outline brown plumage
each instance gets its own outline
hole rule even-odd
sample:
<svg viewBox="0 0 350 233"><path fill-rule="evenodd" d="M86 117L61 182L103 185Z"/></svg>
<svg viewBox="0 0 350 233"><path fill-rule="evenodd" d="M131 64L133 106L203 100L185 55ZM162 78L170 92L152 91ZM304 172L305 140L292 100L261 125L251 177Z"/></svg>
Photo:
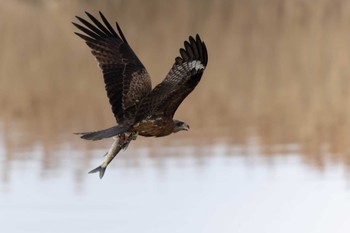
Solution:
<svg viewBox="0 0 350 233"><path fill-rule="evenodd" d="M93 16L86 12L88 17L92 23L80 17L76 17L81 24L73 23L83 34L75 32L77 35L82 38L91 49L103 73L105 88L115 117L117 122L117 125L107 129L93 132L81 133L81 138L89 140L99 140L105 138L116 136L117 144L115 142L114 149L119 147L112 154L111 159L91 172L99 171L101 179L108 164L121 149L127 147L131 140L135 140L138 135L159 137L168 135L183 130L188 130L189 126L185 123L181 121L173 119L175 112L184 99L190 94L200 81L208 61L208 56L206 47L198 35L194 38L190 36L188 41L184 41L184 48L180 48L180 56L176 57L175 62L165 79L152 90L150 76L129 45L118 24L116 24L118 34L113 28L100 11L100 16L103 23L99 21Z"/></svg>

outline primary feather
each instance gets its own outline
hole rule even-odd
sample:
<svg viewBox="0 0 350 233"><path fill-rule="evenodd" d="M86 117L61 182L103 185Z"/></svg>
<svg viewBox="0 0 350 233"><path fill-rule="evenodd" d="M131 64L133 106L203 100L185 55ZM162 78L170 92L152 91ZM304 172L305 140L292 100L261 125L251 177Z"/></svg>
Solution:
<svg viewBox="0 0 350 233"><path fill-rule="evenodd" d="M112 105L112 110L118 123L121 123L130 117L127 112L141 101L146 96L151 92L151 80L148 72L132 50L124 36L118 24L117 23L118 35L100 11L100 16L104 24L100 23L94 16L86 12L87 15L93 23L93 24L80 17L76 17L82 24L73 23L77 28L87 35L75 32L78 36L85 40L86 44L91 48L93 54L97 60L100 68L102 69L105 85L110 104Z"/></svg>
<svg viewBox="0 0 350 233"><path fill-rule="evenodd" d="M163 115L167 117L172 118L178 107L182 102L193 90L198 85L208 61L208 56L206 47L197 34L195 39L190 36L188 41L184 42L185 49L181 48L180 51L180 57L176 57L175 62L165 79L153 89L151 93L144 98L137 112L136 118L136 122L150 115L158 116Z"/></svg>

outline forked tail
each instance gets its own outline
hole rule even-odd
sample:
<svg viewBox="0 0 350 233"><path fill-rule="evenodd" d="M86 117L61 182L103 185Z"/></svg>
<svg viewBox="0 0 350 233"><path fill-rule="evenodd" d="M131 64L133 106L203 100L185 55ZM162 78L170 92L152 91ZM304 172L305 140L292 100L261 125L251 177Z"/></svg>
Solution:
<svg viewBox="0 0 350 233"><path fill-rule="evenodd" d="M101 180L102 179L105 173L106 167L98 166L100 167L98 167L94 169L89 172L88 173L90 174L99 172L99 176Z"/></svg>

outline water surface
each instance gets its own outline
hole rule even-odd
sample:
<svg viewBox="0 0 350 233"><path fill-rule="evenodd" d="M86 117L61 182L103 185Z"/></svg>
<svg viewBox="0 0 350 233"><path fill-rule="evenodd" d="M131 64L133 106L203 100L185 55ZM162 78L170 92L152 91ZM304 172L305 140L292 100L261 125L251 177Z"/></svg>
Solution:
<svg viewBox="0 0 350 233"><path fill-rule="evenodd" d="M201 149L190 147L159 148L165 156L152 157L148 147L136 147L130 148L112 163L102 181L95 175L88 175L86 172L101 162L104 149L91 149L94 159L83 165L80 159L83 152L67 147L56 152L61 159L59 168L43 169L40 154L44 152L38 148L30 152L26 151L18 153L31 153L31 159L22 161L18 159L7 164L1 163L0 168L4 172L4 166L11 166L10 174L6 174L7 179L1 183L0 198L0 216L2 229L7 232L238 232L242 233L255 232L318 232L348 232L350 225L350 191L345 170L343 164L329 164L324 170L305 164L294 145L289 146L294 151L271 157L264 157L259 154L260 146L252 144L249 149L238 145L214 144ZM0 155L3 162L3 150Z"/></svg>

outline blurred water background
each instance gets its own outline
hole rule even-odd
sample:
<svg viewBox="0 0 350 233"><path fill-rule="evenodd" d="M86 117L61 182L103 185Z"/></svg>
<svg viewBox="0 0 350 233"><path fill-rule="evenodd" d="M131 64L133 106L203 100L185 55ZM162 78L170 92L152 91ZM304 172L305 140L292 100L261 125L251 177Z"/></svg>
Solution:
<svg viewBox="0 0 350 233"><path fill-rule="evenodd" d="M350 193L349 184L350 152L350 2L343 0L263 0L236 0L122 1L15 0L0 2L0 226L7 232L281 232L347 232L350 227ZM139 138L114 160L102 180L86 173L102 162L102 156L110 146L111 140L96 142L83 141L71 133L106 128L115 123L104 89L100 70L86 45L72 33L76 30L71 24L75 15L83 16L85 10L96 15L100 9L111 22L118 20L130 44L152 76L153 86L165 77L185 39L198 33L206 43L209 51L209 64L201 82L196 89L184 102L176 113L176 117L190 124L192 130L162 138Z"/></svg>

